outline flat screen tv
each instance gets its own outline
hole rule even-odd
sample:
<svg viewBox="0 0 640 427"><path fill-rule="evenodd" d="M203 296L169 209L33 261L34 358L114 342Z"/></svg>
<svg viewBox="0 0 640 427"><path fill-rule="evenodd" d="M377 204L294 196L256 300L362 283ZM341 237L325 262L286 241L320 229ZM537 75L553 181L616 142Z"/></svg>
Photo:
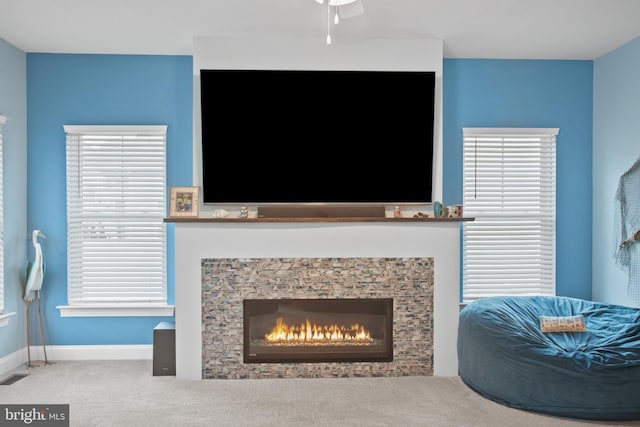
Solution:
<svg viewBox="0 0 640 427"><path fill-rule="evenodd" d="M232 70L228 69L200 70L202 151L202 176L203 204L302 204L315 203L355 205L410 204L428 203L432 201L435 72L425 71Z"/></svg>

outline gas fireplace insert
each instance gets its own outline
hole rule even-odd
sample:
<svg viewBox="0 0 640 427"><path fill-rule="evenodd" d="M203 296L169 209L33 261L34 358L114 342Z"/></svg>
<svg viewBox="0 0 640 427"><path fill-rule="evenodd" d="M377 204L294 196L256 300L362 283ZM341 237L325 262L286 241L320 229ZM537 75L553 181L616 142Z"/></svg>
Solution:
<svg viewBox="0 0 640 427"><path fill-rule="evenodd" d="M244 299L243 304L244 336L244 363L363 362L368 361L389 362L393 360L393 298L364 298L362 299Z"/></svg>

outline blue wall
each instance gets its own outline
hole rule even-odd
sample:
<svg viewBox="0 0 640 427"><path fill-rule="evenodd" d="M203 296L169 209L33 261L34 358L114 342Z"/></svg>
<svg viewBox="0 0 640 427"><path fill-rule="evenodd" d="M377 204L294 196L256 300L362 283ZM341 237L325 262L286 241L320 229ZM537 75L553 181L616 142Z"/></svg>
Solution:
<svg viewBox="0 0 640 427"><path fill-rule="evenodd" d="M9 325L0 328L0 359L21 349L26 345L25 307L23 299L23 280L27 249L28 233L25 213L27 209L27 175L27 118L26 95L27 88L26 71L26 54L0 38L0 114L8 118L3 130L4 236L4 275L5 313L17 313L9 318ZM0 375L2 370L0 365Z"/></svg>
<svg viewBox="0 0 640 427"><path fill-rule="evenodd" d="M46 54L27 54L28 156L28 230L39 228L49 237L42 242L47 264L47 272L42 294L48 344L61 345L118 344L148 344L152 342L152 329L158 322L167 318L132 317L62 318L56 306L67 304L65 141L64 125L167 125L167 186L192 185L192 139L193 81L192 58L188 56L80 55ZM173 227L168 225L168 289L169 303L174 303L175 291L173 253ZM34 326L31 336L40 336Z"/></svg>
<svg viewBox="0 0 640 427"><path fill-rule="evenodd" d="M192 181L192 140L193 74L191 57L154 56L27 54L29 141L28 229L41 228L48 236L44 248L48 266L46 288L43 294L49 342L60 345L105 344L150 344L152 328L161 318L60 318L56 305L66 305L66 230L65 179L65 124L168 124L167 185L190 185ZM557 231L557 294L589 299L591 295L591 229L592 101L593 63L588 61L458 60L445 59L443 71L444 204L454 204L462 201L462 127L558 127ZM170 252L169 298L172 303L175 292L173 256ZM169 227L168 248L173 249L173 229Z"/></svg>
<svg viewBox="0 0 640 427"><path fill-rule="evenodd" d="M593 295L594 299L621 305L639 306L640 302L632 300L627 294L628 275L616 266L612 257L614 241L613 232L614 220L613 209L616 192L620 176L627 171L640 156L640 37L611 52L597 59L594 63L594 86L593 209Z"/></svg>
<svg viewBox="0 0 640 427"><path fill-rule="evenodd" d="M445 59L443 69L443 152L444 164L443 197L445 205L462 202L462 127L533 127L560 128L557 143L557 202L556 285L557 295L591 299L591 277L592 123L593 61L486 60L478 59Z"/></svg>

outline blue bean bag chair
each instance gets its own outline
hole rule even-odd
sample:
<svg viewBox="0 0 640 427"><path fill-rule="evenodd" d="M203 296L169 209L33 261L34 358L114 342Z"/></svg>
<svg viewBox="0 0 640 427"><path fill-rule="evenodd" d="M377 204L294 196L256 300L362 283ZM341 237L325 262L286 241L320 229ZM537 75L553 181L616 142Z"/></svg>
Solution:
<svg viewBox="0 0 640 427"><path fill-rule="evenodd" d="M457 348L459 361L459 374L464 383L483 396L506 406L563 417L596 420L640 420L640 309L564 297L537 297L494 297L481 299L468 304L460 313Z"/></svg>

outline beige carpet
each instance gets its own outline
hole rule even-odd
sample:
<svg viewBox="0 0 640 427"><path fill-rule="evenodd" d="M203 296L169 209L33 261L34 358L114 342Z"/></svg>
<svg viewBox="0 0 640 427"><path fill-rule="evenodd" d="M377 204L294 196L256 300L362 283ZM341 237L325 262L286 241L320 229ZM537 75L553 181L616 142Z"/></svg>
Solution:
<svg viewBox="0 0 640 427"><path fill-rule="evenodd" d="M189 381L168 377L153 377L151 361L76 361L55 363L26 370L28 376L10 385L0 386L0 404L70 404L70 426L303 426L470 426L477 427L488 426L541 427L595 425L640 426L640 422L592 422L551 417L513 409L497 404L480 396L464 385L458 377L340 378L332 379L218 380Z"/></svg>

